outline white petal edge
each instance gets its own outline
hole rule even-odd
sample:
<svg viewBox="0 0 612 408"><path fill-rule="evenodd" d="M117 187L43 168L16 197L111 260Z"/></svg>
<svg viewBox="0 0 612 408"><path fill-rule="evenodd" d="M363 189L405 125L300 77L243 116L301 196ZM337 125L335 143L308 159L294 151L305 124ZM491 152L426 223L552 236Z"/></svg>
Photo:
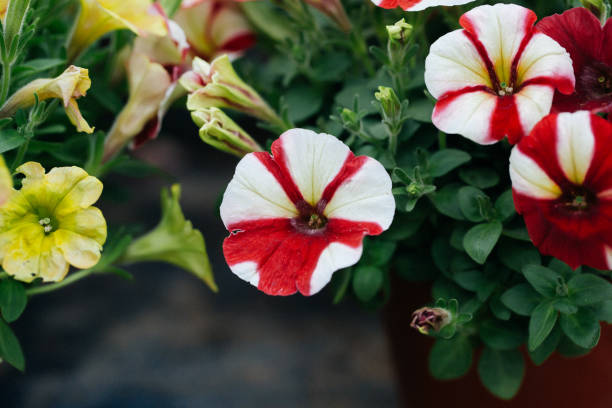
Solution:
<svg viewBox="0 0 612 408"><path fill-rule="evenodd" d="M251 153L245 156L237 165L236 171L225 192L220 208L221 218L227 228L231 225L239 222L258 219L275 218L292 218L297 215L297 210L278 182L255 155Z"/></svg>
<svg viewBox="0 0 612 408"><path fill-rule="evenodd" d="M249 261L243 262L230 266L231 271L237 276L242 279L257 287L259 283L259 274L257 270L257 263Z"/></svg>
<svg viewBox="0 0 612 408"><path fill-rule="evenodd" d="M525 48L517 65L517 79L519 84L527 80L539 77L565 78L574 85L575 80L572 60L568 52L552 38L542 33L535 33Z"/></svg>
<svg viewBox="0 0 612 408"><path fill-rule="evenodd" d="M534 126L544 117L549 114L552 104L554 93L554 89L547 85L530 85L523 88L519 93L515 94L515 103L518 111L520 123L525 135L529 135Z"/></svg>
<svg viewBox="0 0 612 408"><path fill-rule="evenodd" d="M484 85L492 89L490 78L485 64L474 46L464 33L464 30L456 30L442 36L431 45L430 50L425 62L425 84L431 95L438 98L447 93L462 89L466 87Z"/></svg>
<svg viewBox="0 0 612 408"><path fill-rule="evenodd" d="M392 187L391 179L382 164L369 157L362 166L351 178L344 181L338 188L330 201L325 208L324 215L331 219L335 218L353 221L370 222L377 223L384 231L389 227L393 219L395 211L395 201L391 191Z"/></svg>
<svg viewBox="0 0 612 408"><path fill-rule="evenodd" d="M334 179L341 169L350 152L349 147L332 135L322 133L320 134L310 130L302 129L291 129L282 134L279 139L286 158L286 164L292 178L306 201L313 206L317 204L326 186Z"/></svg>
<svg viewBox="0 0 612 408"><path fill-rule="evenodd" d="M520 151L519 147L515 146L512 150L510 157L510 175L512 183L512 187L514 191L536 199L557 199L561 194L561 189L557 185L535 161Z"/></svg>
<svg viewBox="0 0 612 408"><path fill-rule="evenodd" d="M447 6L464 5L475 0L423 0L418 3L403 10L408 11L420 11L430 7L443 6ZM384 0L372 0L374 4L379 5Z"/></svg>
<svg viewBox="0 0 612 408"><path fill-rule="evenodd" d="M497 105L497 96L483 91L476 91L463 94L457 97L452 101L441 108L439 103L435 106L432 116L432 122L439 129L446 133L453 134L459 134L480 144L490 144L498 142L490 137L491 120Z"/></svg>
<svg viewBox="0 0 612 408"><path fill-rule="evenodd" d="M520 47L521 43L527 32L531 27L527 25L528 15L532 12L528 9L514 4L496 4L476 7L463 15L462 19L470 22L479 41L483 44L496 71L500 82L509 82L512 62Z"/></svg>
<svg viewBox="0 0 612 408"><path fill-rule="evenodd" d="M310 280L310 291L309 295L313 295L319 292L325 286L329 283L334 272L343 268L351 266L357 263L361 257L363 248L361 244L358 248L355 248L335 242L324 249L321 254Z"/></svg>
<svg viewBox="0 0 612 408"><path fill-rule="evenodd" d="M563 172L570 181L579 185L583 183L594 155L595 139L592 128L590 113L586 111L580 111L575 113L562 113L557 116L557 133L556 150L558 161Z"/></svg>

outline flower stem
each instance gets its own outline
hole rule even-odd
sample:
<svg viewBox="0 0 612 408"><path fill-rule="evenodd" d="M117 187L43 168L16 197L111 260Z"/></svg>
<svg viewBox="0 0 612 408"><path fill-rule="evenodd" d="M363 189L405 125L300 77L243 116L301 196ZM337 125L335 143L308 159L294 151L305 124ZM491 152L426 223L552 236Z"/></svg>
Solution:
<svg viewBox="0 0 612 408"><path fill-rule="evenodd" d="M438 131L438 140L439 150L441 150L446 149L447 145L447 137L445 133L440 131L439 133Z"/></svg>
<svg viewBox="0 0 612 408"><path fill-rule="evenodd" d="M96 272L94 269L86 269L72 274L62 281L53 284L43 285L37 287L31 288L26 290L26 295L31 296L51 292L60 289L80 280Z"/></svg>
<svg viewBox="0 0 612 408"><path fill-rule="evenodd" d="M7 98L10 86L11 76L12 67L10 63L3 62L2 67L3 65L2 80L0 91L0 106L3 106Z"/></svg>
<svg viewBox="0 0 612 408"><path fill-rule="evenodd" d="M23 162L24 158L29 146L30 140L31 139L26 139L26 140L19 148L16 155L11 167L11 171L13 171Z"/></svg>

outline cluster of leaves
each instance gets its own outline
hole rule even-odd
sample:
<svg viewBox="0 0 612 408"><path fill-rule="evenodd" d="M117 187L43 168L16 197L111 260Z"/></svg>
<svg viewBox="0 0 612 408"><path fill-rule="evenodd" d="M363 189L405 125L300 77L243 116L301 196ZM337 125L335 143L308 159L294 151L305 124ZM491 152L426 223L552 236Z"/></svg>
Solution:
<svg viewBox="0 0 612 408"><path fill-rule="evenodd" d="M361 1L345 1L354 29L350 37L341 33L314 10L310 10L311 18L300 22L300 32L293 32L294 22L284 25L283 39L288 45L273 53L266 43L239 64L244 76L283 106L291 123L338 135L357 153L375 157L391 172L398 211L391 229L379 237L366 240L362 259L358 265L338 273L334 278L334 301L339 302L351 288L354 295L370 307L382 306L392 291L393 275L414 282L432 281L432 299L454 307L462 318L439 334L430 356L430 373L438 379L454 379L466 374L472 365L476 350L483 349L476 368L485 387L499 398L508 399L518 392L525 370L524 353L519 350L526 343L529 357L538 366L556 350L567 357L585 354L597 344L601 321L610 322L612 302L612 285L604 277L607 273L587 268L572 269L556 259L543 258L531 243L522 219L515 213L508 171L508 162L511 146L502 143L487 147L438 132L430 121L433 103L426 93L423 80L424 60L432 40L456 27L461 7L403 14L373 8ZM414 27L409 39L400 45L390 43L385 27L404 17ZM392 88L399 101L391 115L375 92L380 86ZM541 16L561 11L569 4L560 1L529 3Z"/></svg>

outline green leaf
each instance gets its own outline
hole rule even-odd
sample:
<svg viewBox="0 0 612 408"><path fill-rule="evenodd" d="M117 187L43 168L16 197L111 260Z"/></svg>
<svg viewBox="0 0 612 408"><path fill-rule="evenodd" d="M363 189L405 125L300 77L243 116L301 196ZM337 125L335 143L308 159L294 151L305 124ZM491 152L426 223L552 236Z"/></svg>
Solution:
<svg viewBox="0 0 612 408"><path fill-rule="evenodd" d="M568 265L566 263L555 258L552 258L548 266L551 269L563 276L568 281L573 277L578 274L579 274L582 268L580 267L575 270Z"/></svg>
<svg viewBox="0 0 612 408"><path fill-rule="evenodd" d="M588 349L592 348L598 343L600 335L600 327L599 322L592 311L586 308L578 309L578 312L570 315L562 314L560 320L560 324L563 331L574 343L581 347Z"/></svg>
<svg viewBox="0 0 612 408"><path fill-rule="evenodd" d="M498 319L506 321L511 318L511 310L504 305L501 300L501 296L497 295L492 297L489 303L489 307L494 316Z"/></svg>
<svg viewBox="0 0 612 408"><path fill-rule="evenodd" d="M548 336L554 327L558 317L558 313L552 305L552 301L544 301L537 306L533 311L529 323L529 327L528 350L536 350Z"/></svg>
<svg viewBox="0 0 612 408"><path fill-rule="evenodd" d="M434 241L431 247L431 257L435 265L441 272L446 273L449 271L452 256L455 251L454 251L450 245L444 238L439 236Z"/></svg>
<svg viewBox="0 0 612 408"><path fill-rule="evenodd" d="M561 313L566 314L572 314L577 312L578 311L578 307L571 302L570 299L566 298L567 297L564 297L560 298L554 299L552 304L555 309Z"/></svg>
<svg viewBox="0 0 612 408"><path fill-rule="evenodd" d="M345 295L351 281L352 275L352 268L346 268L334 274L333 278L339 281L339 283L333 298L333 304L338 304L341 302Z"/></svg>
<svg viewBox="0 0 612 408"><path fill-rule="evenodd" d="M193 274L205 282L213 291L217 290L204 239L200 231L193 228L191 222L186 220L179 203L181 191L179 185L175 184L168 190L162 189L161 196L162 216L159 224L151 231L145 235L131 242L121 260L122 262L129 263L147 261L161 261L175 265Z"/></svg>
<svg viewBox="0 0 612 408"><path fill-rule="evenodd" d="M31 60L19 65L14 68L14 73L22 73L32 74L48 70L59 66L63 66L67 62L63 59L55 58L40 58Z"/></svg>
<svg viewBox="0 0 612 408"><path fill-rule="evenodd" d="M409 118L420 122L431 123L431 119L434 105L429 99L420 99L422 100L412 101L411 102L406 111L406 116Z"/></svg>
<svg viewBox="0 0 612 408"><path fill-rule="evenodd" d="M503 322L498 320L490 319L485 321L480 325L479 330L480 337L487 346L495 350L510 350L518 347L525 342L526 334L520 326L515 323Z"/></svg>
<svg viewBox="0 0 612 408"><path fill-rule="evenodd" d="M470 229L464 237L464 247L469 256L479 264L483 264L495 246L501 234L503 228L500 222L495 221L490 223L480 224Z"/></svg>
<svg viewBox="0 0 612 408"><path fill-rule="evenodd" d="M391 259L398 243L390 241L385 241L381 239L374 239L370 238L365 242L364 249L364 255L361 261L364 264L380 267L386 265Z"/></svg>
<svg viewBox="0 0 612 408"><path fill-rule="evenodd" d="M471 160L471 156L467 153L461 150L453 149L444 149L434 153L429 159L429 163L428 172L430 176L436 178L446 174L465 163Z"/></svg>
<svg viewBox="0 0 612 408"><path fill-rule="evenodd" d="M168 17L172 17L174 14L179 8L182 0L160 0L160 2L164 10L168 16Z"/></svg>
<svg viewBox="0 0 612 408"><path fill-rule="evenodd" d="M451 339L438 339L432 348L429 357L429 370L433 377L442 380L446 380L458 378L466 374L469 370L472 363L473 353L472 347L467 337L459 335Z"/></svg>
<svg viewBox="0 0 612 408"><path fill-rule="evenodd" d="M549 335L541 344L541 345L534 350L530 350L529 353L530 357L534 364L538 366L545 362L555 350L560 341L562 337L562 332L559 326L555 326Z"/></svg>
<svg viewBox="0 0 612 408"><path fill-rule="evenodd" d="M588 354L592 349L588 348L584 348L579 346L566 336L564 335L558 345L557 349L559 353L565 357L579 357Z"/></svg>
<svg viewBox="0 0 612 408"><path fill-rule="evenodd" d="M569 295L574 304L581 306L585 306L594 304L608 300L612 300L612 284L606 280L593 274L584 273L575 276L569 280L567 285L569 290Z"/></svg>
<svg viewBox="0 0 612 408"><path fill-rule="evenodd" d="M285 95L286 101L288 107L289 119L293 122L301 122L315 114L320 110L323 102L323 94L318 88L306 83L303 83L289 88Z"/></svg>
<svg viewBox="0 0 612 408"><path fill-rule="evenodd" d="M504 221L508 219L513 216L516 212L514 204L512 190L510 189L501 194L496 200L494 205L500 216L500 220Z"/></svg>
<svg viewBox="0 0 612 408"><path fill-rule="evenodd" d="M10 323L18 319L19 317L25 309L28 301L24 286L20 283L10 278L0 280L0 309L5 320Z"/></svg>
<svg viewBox="0 0 612 408"><path fill-rule="evenodd" d="M355 269L353 280L353 289L356 295L361 301L366 302L372 300L381 288L384 280L383 272L378 268L370 266L360 266Z"/></svg>
<svg viewBox="0 0 612 408"><path fill-rule="evenodd" d="M529 284L524 283L515 286L505 292L501 298L502 303L512 311L517 314L523 316L530 316L537 305L541 302L542 298Z"/></svg>
<svg viewBox="0 0 612 408"><path fill-rule="evenodd" d="M429 196L437 210L441 213L451 218L458 220L464 220L465 218L461 210L457 201L457 195L459 190L462 186L458 184L448 184L439 190Z"/></svg>
<svg viewBox="0 0 612 408"><path fill-rule="evenodd" d="M30 4L30 0L20 0L18 1L9 1L5 17L3 21L4 25L4 38L7 50L10 49L17 49L16 45L13 43L16 37L17 37L21 34L22 30Z"/></svg>
<svg viewBox="0 0 612 408"><path fill-rule="evenodd" d="M463 288L470 291L475 292L479 290L483 286L487 283L487 280L481 271L475 270L465 271L456 273L453 278L456 283Z"/></svg>
<svg viewBox="0 0 612 408"><path fill-rule="evenodd" d="M557 287L562 280L562 276L550 269L539 265L527 265L522 268L523 274L528 281L536 291L547 297L553 297L557 295Z"/></svg>
<svg viewBox="0 0 612 408"><path fill-rule="evenodd" d="M593 311L597 319L598 320L603 321L609 324L612 324L612 300L608 300L592 306Z"/></svg>
<svg viewBox="0 0 612 408"><path fill-rule="evenodd" d="M20 133L13 129L2 129L0 132L0 155L6 152L17 148L27 141Z"/></svg>
<svg viewBox="0 0 612 408"><path fill-rule="evenodd" d="M480 358L478 365L478 372L481 381L490 392L501 399L510 399L516 395L521 385L525 370L524 360L522 354L517 350L502 351L485 348Z"/></svg>
<svg viewBox="0 0 612 408"><path fill-rule="evenodd" d="M501 263L509 269L516 272L521 272L523 267L529 264L540 265L541 263L541 257L539 253L532 245L513 240L503 239L497 247L496 253Z"/></svg>
<svg viewBox="0 0 612 408"><path fill-rule="evenodd" d="M492 187L498 184L500 180L499 175L493 169L486 167L471 167L473 168L461 169L459 175L460 179L466 183L470 185L480 189L484 189Z"/></svg>
<svg viewBox="0 0 612 408"><path fill-rule="evenodd" d="M400 277L409 281L416 282L432 281L438 276L438 272L432 262L431 258L424 256L419 253L407 252L409 253L401 253L395 257L394 269Z"/></svg>
<svg viewBox="0 0 612 408"><path fill-rule="evenodd" d="M21 371L25 371L25 361L21 347L17 338L14 334L9 326L0 318L0 357L16 368Z"/></svg>
<svg viewBox="0 0 612 408"><path fill-rule="evenodd" d="M486 194L477 188L470 186L465 186L459 190L457 196L460 208L465 217L470 221L475 222L480 222L484 220L484 216L481 211L481 206L480 204L481 200L488 198Z"/></svg>

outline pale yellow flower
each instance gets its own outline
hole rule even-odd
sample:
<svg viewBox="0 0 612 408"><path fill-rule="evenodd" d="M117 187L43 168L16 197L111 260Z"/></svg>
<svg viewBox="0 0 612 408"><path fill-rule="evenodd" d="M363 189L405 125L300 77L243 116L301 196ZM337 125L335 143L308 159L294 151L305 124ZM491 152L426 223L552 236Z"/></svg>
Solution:
<svg viewBox="0 0 612 408"><path fill-rule="evenodd" d="M5 272L20 281L29 282L40 276L44 282L60 281L66 276L70 265L83 269L90 268L97 264L101 256L102 246L106 240L107 232L106 222L100 210L92 206L100 197L102 190L102 183L96 178L88 175L83 169L76 167L57 167L45 174L44 168L37 162L29 162L20 166L16 171L25 175L21 190L15 190L0 208L0 261Z"/></svg>
<svg viewBox="0 0 612 408"><path fill-rule="evenodd" d="M8 199L13 192L13 181L10 172L2 155L0 155L0 206L2 206Z"/></svg>
<svg viewBox="0 0 612 408"><path fill-rule="evenodd" d="M112 31L120 29L128 29L139 35L154 34L162 36L166 34L167 30L162 11L149 0L81 0L81 11L67 48L68 61L72 61L84 50L102 36Z"/></svg>
<svg viewBox="0 0 612 408"><path fill-rule="evenodd" d="M79 132L92 133L94 129L90 127L81 114L76 101L80 96L85 96L91 85L91 81L88 75L88 70L80 67L70 66L59 76L55 78L45 78L33 80L13 94L0 109L0 118L9 117L13 115L20 109L24 109L33 106L36 100L36 94L39 101L53 98L57 98L61 99L67 115L72 124L76 127Z"/></svg>

